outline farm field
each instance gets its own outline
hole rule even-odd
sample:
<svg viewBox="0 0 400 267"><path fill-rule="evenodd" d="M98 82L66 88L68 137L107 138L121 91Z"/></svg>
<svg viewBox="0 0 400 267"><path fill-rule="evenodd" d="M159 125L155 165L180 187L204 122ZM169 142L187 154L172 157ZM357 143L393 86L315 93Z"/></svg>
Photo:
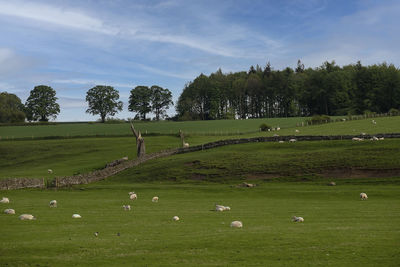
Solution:
<svg viewBox="0 0 400 267"><path fill-rule="evenodd" d="M1 192L12 200L10 204L0 204L2 208L15 208L17 215L0 214L0 253L2 266L128 266L194 266L313 266L317 265L346 266L397 266L400 259L400 187L399 180L385 179L338 179L335 187L328 186L324 183L304 182L262 182L256 188L241 188L231 187L235 182L225 184L200 182L184 183L161 182L155 183L137 183L110 179L102 182L68 189L50 190L21 190ZM30 213L38 217L36 221L21 221L16 217L23 213ZM213 211L215 203L231 206L231 211L217 212ZM243 229L230 228L230 223L235 220L243 221ZM128 197L128 192L133 190L138 193L138 199L132 203ZM293 223L290 218L295 215L304 217L305 223ZM49 208L48 204L51 199L58 199L58 208ZM366 192L370 198L366 202L359 199L360 192ZM127 212L122 209L122 204L131 204L132 210ZM151 198L156 195L160 198L159 203L152 203ZM81 214L82 219L71 219L73 213ZM174 222L171 218L176 215L180 217L180 221Z"/></svg>
<svg viewBox="0 0 400 267"><path fill-rule="evenodd" d="M252 143L227 146L152 160L96 183L55 189L26 189L0 192L0 197L10 197L10 204L0 204L1 209L14 208L17 215L0 214L0 266L124 266L128 265L143 266L314 266L318 265L339 266L397 266L400 258L400 139L386 139L382 141L322 141L287 143ZM136 145L133 136L121 137L87 137L41 140L0 140L0 178L15 177L42 177L48 179L59 176L83 173L104 167L106 163L125 156L134 159ZM300 128L298 135L315 134L346 134L399 132L399 117L376 118L377 124L373 125L370 120L342 122ZM181 143L178 135L145 136L147 153L179 147ZM236 136L188 134L184 140L193 145L229 138L239 138L273 134L277 132L257 133ZM36 221L19 221L18 215L28 213L38 216ZM215 204L230 206L232 211L214 212ZM295 126L278 131L279 135L294 135ZM242 220L244 227L240 229L231 228L230 223L235 220ZM304 217L305 223L295 223L290 220L293 215ZM244 181L257 184L254 188L236 187ZM129 191L134 191L139 195L136 201L129 201ZM58 208L51 208L47 205L52 198L58 201ZM362 191L368 194L369 200L361 201L359 195ZM121 205L132 205L132 211L124 211ZM152 196L160 196L159 203L151 203ZM74 212L82 215L82 219L71 219ZM176 223L171 218L176 215L181 218ZM336 182L337 186L326 186L331 181ZM50 167L55 172L51 175L46 172ZM31 126L19 128L21 132Z"/></svg>

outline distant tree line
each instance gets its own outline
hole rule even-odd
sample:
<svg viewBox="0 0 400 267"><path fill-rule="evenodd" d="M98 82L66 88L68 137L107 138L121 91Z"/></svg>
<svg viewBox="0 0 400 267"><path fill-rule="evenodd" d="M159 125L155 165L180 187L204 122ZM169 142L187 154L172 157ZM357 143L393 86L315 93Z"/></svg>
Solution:
<svg viewBox="0 0 400 267"><path fill-rule="evenodd" d="M336 65L334 61L323 63L320 67L306 69L299 59L296 69L288 68L281 70L273 70L269 62L264 68L251 66L249 71L224 74L220 69L208 76L201 74L191 82L186 84L176 106L178 120L199 120L243 118L286 117L297 116L308 116L316 114L337 115L360 114L371 112L384 113L400 108L400 70L393 65L384 63L378 65L364 66L359 62L341 67Z"/></svg>

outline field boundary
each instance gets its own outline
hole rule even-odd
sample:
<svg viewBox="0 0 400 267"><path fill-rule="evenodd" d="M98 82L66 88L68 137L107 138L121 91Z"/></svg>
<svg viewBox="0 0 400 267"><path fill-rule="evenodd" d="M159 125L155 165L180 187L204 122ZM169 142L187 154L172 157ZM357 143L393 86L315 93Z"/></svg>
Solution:
<svg viewBox="0 0 400 267"><path fill-rule="evenodd" d="M282 141L287 142L292 139L299 141L312 141L335 140L350 140L355 137L369 140L374 136L380 138L400 138L400 133L390 133L388 134L366 135L346 135L324 136L316 136L312 135L302 136L294 136L256 137L252 138L230 139L222 140L186 148L179 148L162 151L145 155L140 158L123 162L115 166L112 166L84 174L70 176L56 177L51 181L46 182L44 178L8 178L0 180L0 190L6 190L28 188L54 188L63 187L80 184L86 184L106 179L106 178L114 175L122 171L139 165L149 160L170 156L176 154L180 154L215 148L228 145L262 142L275 142Z"/></svg>

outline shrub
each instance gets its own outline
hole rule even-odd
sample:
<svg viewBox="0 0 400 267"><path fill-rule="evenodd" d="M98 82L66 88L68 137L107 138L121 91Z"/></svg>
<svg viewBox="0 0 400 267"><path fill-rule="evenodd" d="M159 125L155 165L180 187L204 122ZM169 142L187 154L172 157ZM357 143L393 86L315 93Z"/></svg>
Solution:
<svg viewBox="0 0 400 267"><path fill-rule="evenodd" d="M327 115L315 115L308 121L312 124L320 124L327 123L331 121L331 118Z"/></svg>
<svg viewBox="0 0 400 267"><path fill-rule="evenodd" d="M262 130L260 131L267 131L273 128L265 123L263 123L258 127Z"/></svg>
<svg viewBox="0 0 400 267"><path fill-rule="evenodd" d="M392 108L391 108L388 113L393 116L398 115L400 115L400 111L398 109Z"/></svg>

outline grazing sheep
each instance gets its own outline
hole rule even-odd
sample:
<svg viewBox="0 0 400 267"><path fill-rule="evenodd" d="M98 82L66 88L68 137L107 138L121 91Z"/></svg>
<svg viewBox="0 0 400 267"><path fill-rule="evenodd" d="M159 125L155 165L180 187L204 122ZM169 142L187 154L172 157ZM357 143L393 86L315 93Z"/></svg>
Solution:
<svg viewBox="0 0 400 267"><path fill-rule="evenodd" d="M279 125L276 129L278 132L280 129Z"/></svg>
<svg viewBox="0 0 400 267"><path fill-rule="evenodd" d="M15 214L15 210L13 209L5 209L4 212L6 214Z"/></svg>
<svg viewBox="0 0 400 267"><path fill-rule="evenodd" d="M184 148L189 148L189 143L186 143L186 141L183 145Z"/></svg>
<svg viewBox="0 0 400 267"><path fill-rule="evenodd" d="M136 200L137 198L137 194L133 192L129 192L130 198L132 200Z"/></svg>
<svg viewBox="0 0 400 267"><path fill-rule="evenodd" d="M126 156L122 158L122 160L127 161L128 160L128 156Z"/></svg>
<svg viewBox="0 0 400 267"><path fill-rule="evenodd" d="M374 136L369 140L373 141L377 141L380 139L378 138L375 136Z"/></svg>
<svg viewBox="0 0 400 267"><path fill-rule="evenodd" d="M297 133L301 132L297 129L294 131Z"/></svg>
<svg viewBox="0 0 400 267"><path fill-rule="evenodd" d="M96 232L94 234L97 238L99 233L97 232Z"/></svg>
<svg viewBox="0 0 400 267"><path fill-rule="evenodd" d="M283 142L285 141L282 140L278 141L278 143L285 143Z"/></svg>
<svg viewBox="0 0 400 267"><path fill-rule="evenodd" d="M240 221L232 221L230 226L236 228L242 228L243 226L242 222Z"/></svg>
<svg viewBox="0 0 400 267"><path fill-rule="evenodd" d="M333 182L331 182L327 185L332 186L336 186L336 183L332 181Z"/></svg>
<svg viewBox="0 0 400 267"><path fill-rule="evenodd" d="M279 137L279 135L278 134L274 134L273 137Z"/></svg>
<svg viewBox="0 0 400 267"><path fill-rule="evenodd" d="M361 135L366 136L364 135L368 135L364 132L362 132Z"/></svg>
<svg viewBox="0 0 400 267"><path fill-rule="evenodd" d="M363 141L364 139L356 137L354 137L353 136L352 141Z"/></svg>
<svg viewBox="0 0 400 267"><path fill-rule="evenodd" d="M81 215L77 214L73 214L72 217L73 218L81 218Z"/></svg>
<svg viewBox="0 0 400 267"><path fill-rule="evenodd" d="M158 202L159 198L158 196L155 196L152 198L152 202Z"/></svg>
<svg viewBox="0 0 400 267"><path fill-rule="evenodd" d="M50 200L49 206L52 207L57 207L57 201L56 200L52 200L51 202Z"/></svg>
<svg viewBox="0 0 400 267"><path fill-rule="evenodd" d="M52 169L48 169L48 174L52 174L53 172L53 170Z"/></svg>
<svg viewBox="0 0 400 267"><path fill-rule="evenodd" d="M298 140L296 139L290 139L289 142L296 142Z"/></svg>
<svg viewBox="0 0 400 267"><path fill-rule="evenodd" d="M292 219L293 222L304 222L304 218L302 217L293 216Z"/></svg>
<svg viewBox="0 0 400 267"><path fill-rule="evenodd" d="M229 206L225 206L216 204L216 206L215 210L218 211L229 211L230 209L230 207Z"/></svg>
<svg viewBox="0 0 400 267"><path fill-rule="evenodd" d="M0 203L4 203L5 204L10 202L8 198L7 197L3 197L0 201Z"/></svg>
<svg viewBox="0 0 400 267"><path fill-rule="evenodd" d="M131 206L129 205L123 205L124 210L126 211L130 211L131 210Z"/></svg>
<svg viewBox="0 0 400 267"><path fill-rule="evenodd" d="M384 140L384 137L380 137L382 138L379 138L379 140Z"/></svg>
<svg viewBox="0 0 400 267"><path fill-rule="evenodd" d="M180 218L178 216L174 216L173 219L175 221L179 221Z"/></svg>
<svg viewBox="0 0 400 267"><path fill-rule="evenodd" d="M360 196L361 200L367 200L368 198L367 194L365 193L360 193Z"/></svg>
<svg viewBox="0 0 400 267"><path fill-rule="evenodd" d="M36 220L36 217L32 216L34 215L28 214L23 214L19 216L19 219L22 220Z"/></svg>
<svg viewBox="0 0 400 267"><path fill-rule="evenodd" d="M372 122L375 126L376 125L376 121L374 120L372 120Z"/></svg>

